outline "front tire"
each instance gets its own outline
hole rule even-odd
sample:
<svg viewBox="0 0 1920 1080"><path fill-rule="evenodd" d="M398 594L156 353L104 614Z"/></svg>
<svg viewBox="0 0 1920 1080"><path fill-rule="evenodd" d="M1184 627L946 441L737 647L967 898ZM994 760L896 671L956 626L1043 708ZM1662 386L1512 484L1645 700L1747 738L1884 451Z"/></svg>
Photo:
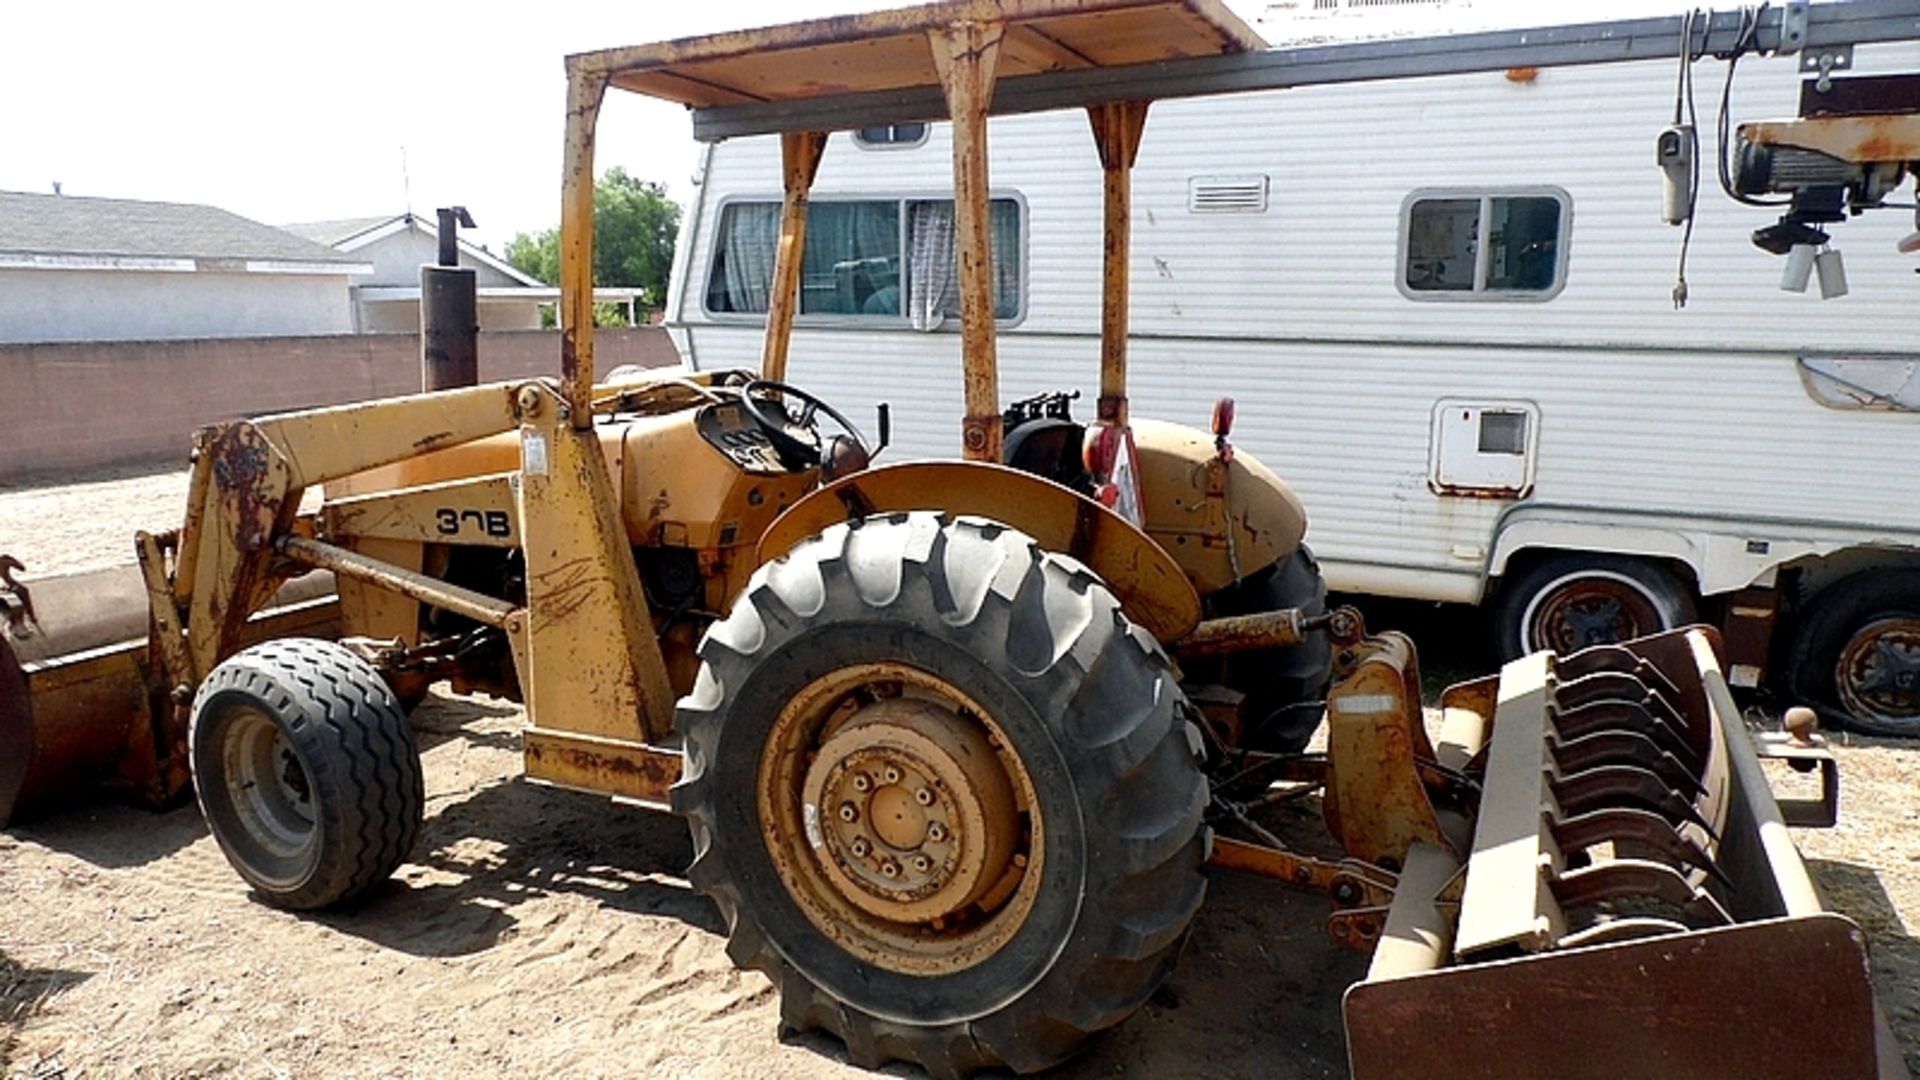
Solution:
<svg viewBox="0 0 1920 1080"><path fill-rule="evenodd" d="M783 1028L829 1030L864 1068L906 1059L943 1078L997 1065L1031 1073L1065 1060L1088 1035L1130 1016L1166 976L1204 894L1206 784L1199 768L1200 744L1170 664L1154 639L1124 618L1114 597L1087 569L998 524L917 511L835 526L759 570L731 613L701 642L702 669L675 720L685 739L686 771L672 798L694 835L693 883L717 903L730 929L729 956L769 975L781 992Z"/></svg>
<svg viewBox="0 0 1920 1080"><path fill-rule="evenodd" d="M1503 584L1494 617L1499 652L1505 661L1547 649L1563 656L1592 645L1614 643L1673 629L1696 621L1696 607L1689 589L1674 573L1655 563L1614 555L1592 553L1550 555Z"/></svg>
<svg viewBox="0 0 1920 1080"><path fill-rule="evenodd" d="M358 897L388 878L413 847L423 818L424 781L414 736L392 691L368 662L335 642L295 638L270 641L243 650L214 668L195 698L190 734L190 759L199 803L215 839L237 872L271 905L296 910L325 908Z"/></svg>
<svg viewBox="0 0 1920 1080"><path fill-rule="evenodd" d="M1793 692L1832 722L1864 733L1901 737L1920 737L1920 569L1866 571L1848 577L1817 594L1796 639L1788 671Z"/></svg>

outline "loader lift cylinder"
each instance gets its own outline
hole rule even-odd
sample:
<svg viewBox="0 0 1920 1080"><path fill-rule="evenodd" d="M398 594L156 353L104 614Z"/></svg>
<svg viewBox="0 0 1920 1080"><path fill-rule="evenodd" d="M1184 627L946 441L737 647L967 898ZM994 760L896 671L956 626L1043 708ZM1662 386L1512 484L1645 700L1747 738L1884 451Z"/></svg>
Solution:
<svg viewBox="0 0 1920 1080"><path fill-rule="evenodd" d="M421 265L422 389L427 392L476 385L478 381L477 346L477 278L475 269L458 265L457 226L473 227L474 223L464 206L438 208L438 263Z"/></svg>

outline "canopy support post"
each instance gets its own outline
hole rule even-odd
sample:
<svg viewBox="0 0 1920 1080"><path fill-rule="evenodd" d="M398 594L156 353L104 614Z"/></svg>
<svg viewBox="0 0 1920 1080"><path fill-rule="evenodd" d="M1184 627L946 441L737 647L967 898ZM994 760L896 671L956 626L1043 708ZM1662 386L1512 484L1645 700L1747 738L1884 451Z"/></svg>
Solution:
<svg viewBox="0 0 1920 1080"><path fill-rule="evenodd" d="M927 31L952 122L956 261L961 312L965 407L963 423L963 452L966 459L999 463L1002 455L1003 427L998 391L995 315L995 285L992 260L986 126L1005 23L997 21L967 21Z"/></svg>
<svg viewBox="0 0 1920 1080"><path fill-rule="evenodd" d="M571 410L571 425L585 431L593 424L590 405L594 380L594 291L593 287L594 161L597 118L610 80L606 72L569 62L568 108L564 147L560 268L561 297L556 313L561 329L562 392Z"/></svg>
<svg viewBox="0 0 1920 1080"><path fill-rule="evenodd" d="M1131 216L1131 176L1150 103L1146 101L1120 101L1089 106L1088 111L1095 142L1104 173L1103 285L1101 325L1101 370L1097 417L1102 421L1122 427L1128 423L1127 356L1129 326L1129 272Z"/></svg>
<svg viewBox="0 0 1920 1080"><path fill-rule="evenodd" d="M822 131L782 132L781 139L784 199L767 315L761 377L775 381L785 381L791 330L799 306L802 262L807 224L810 192L828 136Z"/></svg>

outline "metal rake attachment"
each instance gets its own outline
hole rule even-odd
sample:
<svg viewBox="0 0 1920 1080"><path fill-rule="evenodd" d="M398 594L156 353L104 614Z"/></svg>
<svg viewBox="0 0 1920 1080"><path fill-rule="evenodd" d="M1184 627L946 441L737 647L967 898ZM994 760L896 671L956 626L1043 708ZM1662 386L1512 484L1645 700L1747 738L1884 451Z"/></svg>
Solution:
<svg viewBox="0 0 1920 1080"><path fill-rule="evenodd" d="M1353 1073L1357 1080L1380 1078L1699 1076L1890 1078L1904 1075L1893 1039L1871 997L1863 934L1850 920L1823 911L1785 824L1832 824L1837 787L1832 758L1816 740L1748 732L1724 679L1712 630L1696 627L1554 659L1544 653L1509 663L1497 678L1450 689L1442 707L1491 718L1491 739L1471 765L1482 777L1482 799L1465 863L1439 847L1416 843L1407 854L1366 980L1349 988L1344 1005ZM1776 800L1760 765L1764 756L1821 774L1820 800ZM1820 1039L1778 1022L1780 1001L1818 1003Z"/></svg>
<svg viewBox="0 0 1920 1080"><path fill-rule="evenodd" d="M1618 645L1592 648L1559 660L1544 653L1510 664L1502 676L1481 812L1469 865L1456 950L1461 958L1526 952L1727 925L1733 921L1718 890L1732 889L1732 880L1715 862L1726 820L1728 778L1725 747L1689 658L1673 650L1641 651Z"/></svg>

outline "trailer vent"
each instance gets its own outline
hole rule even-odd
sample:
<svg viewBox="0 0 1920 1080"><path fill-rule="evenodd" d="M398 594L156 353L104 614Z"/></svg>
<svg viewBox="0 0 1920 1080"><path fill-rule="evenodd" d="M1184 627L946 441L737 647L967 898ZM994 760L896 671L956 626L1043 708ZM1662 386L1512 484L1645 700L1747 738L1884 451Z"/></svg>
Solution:
<svg viewBox="0 0 1920 1080"><path fill-rule="evenodd" d="M1238 177L1195 177L1190 180L1189 195L1189 211L1196 213L1263 213L1267 210L1269 179L1266 175Z"/></svg>

